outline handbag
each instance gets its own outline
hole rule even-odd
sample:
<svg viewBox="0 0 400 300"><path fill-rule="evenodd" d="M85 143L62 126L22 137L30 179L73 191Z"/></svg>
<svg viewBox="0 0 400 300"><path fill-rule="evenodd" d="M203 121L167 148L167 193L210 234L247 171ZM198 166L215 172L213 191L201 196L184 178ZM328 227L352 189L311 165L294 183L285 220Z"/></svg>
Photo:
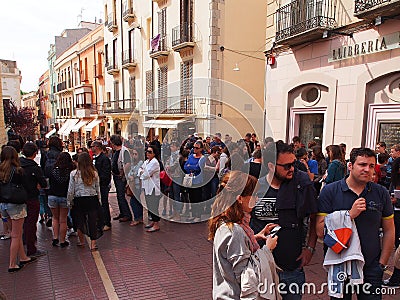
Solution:
<svg viewBox="0 0 400 300"><path fill-rule="evenodd" d="M9 181L7 183L3 183L1 186L1 202L5 203L18 204L25 204L28 199L28 197L27 193L25 189L22 185L14 183L11 182L14 174L15 172L15 168L13 168L11 172Z"/></svg>
<svg viewBox="0 0 400 300"><path fill-rule="evenodd" d="M135 196L134 195L134 194L131 188L130 187L129 183L128 182L125 188L125 194L129 197ZM133 184L134 186L134 183Z"/></svg>
<svg viewBox="0 0 400 300"><path fill-rule="evenodd" d="M191 188L192 187L194 175L192 174L185 174L185 175L183 179L182 186L189 188Z"/></svg>
<svg viewBox="0 0 400 300"><path fill-rule="evenodd" d="M170 178L165 170L164 170L160 172L160 179L163 184L168 187L172 185L172 179Z"/></svg>

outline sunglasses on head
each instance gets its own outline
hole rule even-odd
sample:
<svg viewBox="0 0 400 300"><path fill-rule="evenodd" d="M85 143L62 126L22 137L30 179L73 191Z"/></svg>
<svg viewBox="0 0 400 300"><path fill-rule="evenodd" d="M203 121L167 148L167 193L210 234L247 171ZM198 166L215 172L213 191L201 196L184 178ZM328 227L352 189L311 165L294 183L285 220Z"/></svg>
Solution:
<svg viewBox="0 0 400 300"><path fill-rule="evenodd" d="M277 163L275 164L284 168L284 170L289 170L294 166L295 162L291 162L293 163L281 164Z"/></svg>

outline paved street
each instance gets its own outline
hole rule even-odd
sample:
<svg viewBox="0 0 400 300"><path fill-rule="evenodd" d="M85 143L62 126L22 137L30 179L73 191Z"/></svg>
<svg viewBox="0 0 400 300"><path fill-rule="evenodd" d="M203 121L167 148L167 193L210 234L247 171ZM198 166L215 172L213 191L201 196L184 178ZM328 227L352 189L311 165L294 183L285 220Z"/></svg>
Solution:
<svg viewBox="0 0 400 300"><path fill-rule="evenodd" d="M8 265L9 241L0 241L0 289L7 295L7 299L119 299L211 299L212 277L212 244L207 241L207 223L195 224L180 224L162 221L161 231L152 234L144 232L143 227L131 227L126 223L113 222L112 231L105 232L103 237L99 241L99 252L90 253L88 246L83 249L76 246L78 237L70 237L71 246L64 249L51 246L51 231L44 225L38 224L38 243L40 249L47 250L48 254L39 258L39 262L27 266L23 270L12 275L7 272ZM322 256L322 248L320 244L311 264L306 270L307 282L314 282L318 288L325 280L326 274L321 266ZM326 294L318 295L307 295L302 299L327 299ZM115 194L111 194L111 201L112 208L116 209ZM384 296L384 299L398 299L398 296Z"/></svg>

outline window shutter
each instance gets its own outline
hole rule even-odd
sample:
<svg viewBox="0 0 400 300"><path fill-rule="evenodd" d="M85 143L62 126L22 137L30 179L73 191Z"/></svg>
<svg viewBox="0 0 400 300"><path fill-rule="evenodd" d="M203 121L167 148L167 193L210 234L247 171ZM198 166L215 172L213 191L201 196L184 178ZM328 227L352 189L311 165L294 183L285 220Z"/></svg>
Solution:
<svg viewBox="0 0 400 300"><path fill-rule="evenodd" d="M154 104L153 95L152 96L153 90L153 75L152 71L146 71L146 95L147 105L149 109L153 109Z"/></svg>

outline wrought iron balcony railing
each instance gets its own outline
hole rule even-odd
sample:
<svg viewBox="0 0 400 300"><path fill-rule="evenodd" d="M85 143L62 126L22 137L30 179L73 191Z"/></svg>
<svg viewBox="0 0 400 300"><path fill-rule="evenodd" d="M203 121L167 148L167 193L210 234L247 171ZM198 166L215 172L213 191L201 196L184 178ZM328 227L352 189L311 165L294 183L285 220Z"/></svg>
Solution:
<svg viewBox="0 0 400 300"><path fill-rule="evenodd" d="M187 43L194 42L193 37L193 25L194 24L186 22L182 24L173 28L172 31L172 45L173 47L183 43Z"/></svg>
<svg viewBox="0 0 400 300"><path fill-rule="evenodd" d="M327 30L337 27L337 23L335 19L336 13L336 1L332 0L316 0L312 1L308 0L297 0L289 3L290 4L285 5L276 11L276 42L281 42L303 34L312 32L314 30Z"/></svg>
<svg viewBox="0 0 400 300"><path fill-rule="evenodd" d="M135 13L133 8L131 7L126 7L123 12L122 15L124 21L128 21L128 20L136 18L135 17Z"/></svg>
<svg viewBox="0 0 400 300"><path fill-rule="evenodd" d="M109 29L107 30L112 31L116 28L117 28L116 18L115 18L113 13L112 13L110 14L109 14L106 21L105 22L105 26Z"/></svg>
<svg viewBox="0 0 400 300"><path fill-rule="evenodd" d="M383 12L388 10L392 11L388 14L391 15L400 12L400 5L399 0L355 0L355 7L354 14L357 16L366 16L371 13L371 18L373 18Z"/></svg>
<svg viewBox="0 0 400 300"><path fill-rule="evenodd" d="M114 74L112 73L118 72L118 67L117 58L109 58L106 64L107 72L110 74Z"/></svg>
<svg viewBox="0 0 400 300"><path fill-rule="evenodd" d="M155 46L154 44L154 48L152 44L151 54L152 53L161 52L169 51L168 46L167 40L167 35L163 36L160 36L159 39L158 43L154 42ZM152 43L156 38L155 36L152 40Z"/></svg>
<svg viewBox="0 0 400 300"><path fill-rule="evenodd" d="M135 51L132 49L128 49L122 52L122 65L134 64L136 62L135 59Z"/></svg>
<svg viewBox="0 0 400 300"><path fill-rule="evenodd" d="M62 82L57 84L57 92L59 92L67 89L67 82L65 81Z"/></svg>
<svg viewBox="0 0 400 300"><path fill-rule="evenodd" d="M147 110L148 114L169 114L167 115L176 114L195 114L194 104L195 98L191 95L187 95L185 96L166 97L152 98L147 98Z"/></svg>
<svg viewBox="0 0 400 300"><path fill-rule="evenodd" d="M103 109L104 113L132 113L136 108L136 104L137 100L135 99L124 99L122 100L118 100L106 102L103 105Z"/></svg>

